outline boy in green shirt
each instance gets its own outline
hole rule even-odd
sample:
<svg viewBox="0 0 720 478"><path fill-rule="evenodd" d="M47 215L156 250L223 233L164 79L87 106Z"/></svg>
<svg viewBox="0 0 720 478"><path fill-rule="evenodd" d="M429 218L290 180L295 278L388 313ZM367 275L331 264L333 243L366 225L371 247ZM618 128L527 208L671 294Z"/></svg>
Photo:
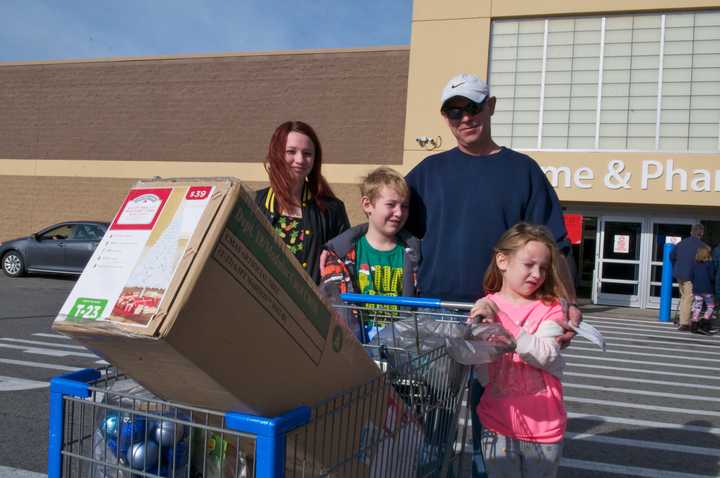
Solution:
<svg viewBox="0 0 720 478"><path fill-rule="evenodd" d="M334 300L340 293L353 292L371 295L406 296L416 296L416 272L420 261L419 240L403 229L408 216L409 198L409 189L403 177L391 168L379 167L364 178L361 187L361 205L368 219L368 223L353 227L330 241L324 246L327 253L321 264L321 290ZM363 330L356 314L346 314L344 318L360 340L367 343L367 330Z"/></svg>

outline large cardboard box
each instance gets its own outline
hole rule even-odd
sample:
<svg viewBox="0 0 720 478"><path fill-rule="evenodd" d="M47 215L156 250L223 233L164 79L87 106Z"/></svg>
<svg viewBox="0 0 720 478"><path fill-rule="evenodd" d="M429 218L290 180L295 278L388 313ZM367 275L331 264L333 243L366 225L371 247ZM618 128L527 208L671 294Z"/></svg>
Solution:
<svg viewBox="0 0 720 478"><path fill-rule="evenodd" d="M274 417L301 404L312 405L344 389L363 384L378 376L380 371L349 331L334 319L331 309L317 293L317 288L269 226L239 181L228 178L142 181L133 187L54 322L54 329L72 336L160 397L216 410L234 410Z"/></svg>

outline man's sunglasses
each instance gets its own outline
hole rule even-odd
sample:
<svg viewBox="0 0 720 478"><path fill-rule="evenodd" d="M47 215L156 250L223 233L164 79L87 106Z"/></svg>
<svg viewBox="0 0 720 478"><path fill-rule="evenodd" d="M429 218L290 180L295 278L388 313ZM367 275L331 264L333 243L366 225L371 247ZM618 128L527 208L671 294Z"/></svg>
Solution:
<svg viewBox="0 0 720 478"><path fill-rule="evenodd" d="M442 112L448 119L456 121L461 120L466 112L470 116L474 116L481 112L486 101L487 101L487 97L480 103L476 103L472 101L468 101L468 103L462 107L443 107Z"/></svg>

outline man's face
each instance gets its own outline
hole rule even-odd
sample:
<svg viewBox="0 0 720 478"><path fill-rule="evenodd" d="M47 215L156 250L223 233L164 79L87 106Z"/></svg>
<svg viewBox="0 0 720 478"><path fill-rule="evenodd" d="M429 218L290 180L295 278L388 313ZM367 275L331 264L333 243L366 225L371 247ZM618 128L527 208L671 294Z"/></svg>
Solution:
<svg viewBox="0 0 720 478"><path fill-rule="evenodd" d="M491 140L490 131L490 119L494 111L496 97L488 97L480 105L479 111L475 114L464 110L471 106L473 102L467 98L461 97L457 97L451 99L446 102L443 108L443 115L447 122L452 133L455 137L461 150L471 153L473 149L486 145ZM451 118L445 111L455 108L463 110L460 118Z"/></svg>

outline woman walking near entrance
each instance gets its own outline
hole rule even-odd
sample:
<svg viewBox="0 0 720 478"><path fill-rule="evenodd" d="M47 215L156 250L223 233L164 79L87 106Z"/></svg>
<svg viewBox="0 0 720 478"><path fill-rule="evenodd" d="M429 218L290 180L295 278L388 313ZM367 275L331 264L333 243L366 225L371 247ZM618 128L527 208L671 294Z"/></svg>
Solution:
<svg viewBox="0 0 720 478"><path fill-rule="evenodd" d="M691 272L691 278L693 294L691 332L707 335L712 335L710 320L712 316L715 305L714 298L714 289L713 285L715 272L710 249L708 246L701 246L696 253L695 262L692 267ZM704 304L707 307L702 321L700 317Z"/></svg>

